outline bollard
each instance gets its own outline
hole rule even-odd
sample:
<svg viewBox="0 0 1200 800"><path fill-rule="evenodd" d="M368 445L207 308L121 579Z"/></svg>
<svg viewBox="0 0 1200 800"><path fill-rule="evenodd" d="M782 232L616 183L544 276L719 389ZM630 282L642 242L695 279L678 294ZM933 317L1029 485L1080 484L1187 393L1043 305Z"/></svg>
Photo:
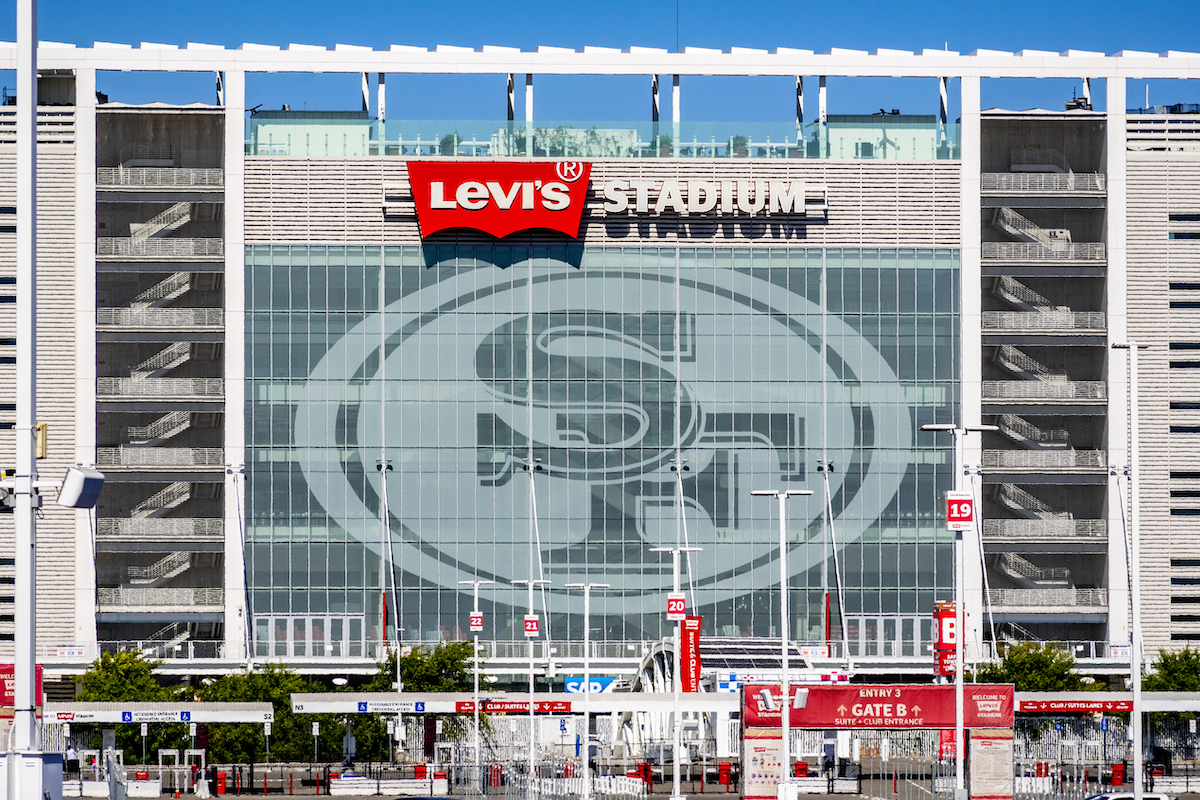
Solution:
<svg viewBox="0 0 1200 800"><path fill-rule="evenodd" d="M893 781L893 793L898 795L898 770L894 770Z"/></svg>
<svg viewBox="0 0 1200 800"><path fill-rule="evenodd" d="M289 796L294 794L293 789L293 780L294 774L289 772L288 791Z"/></svg>

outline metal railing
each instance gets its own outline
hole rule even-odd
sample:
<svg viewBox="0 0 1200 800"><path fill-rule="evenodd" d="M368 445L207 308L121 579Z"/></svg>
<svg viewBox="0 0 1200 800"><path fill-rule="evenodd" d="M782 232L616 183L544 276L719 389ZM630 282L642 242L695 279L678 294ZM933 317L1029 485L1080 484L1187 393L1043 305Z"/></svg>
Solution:
<svg viewBox="0 0 1200 800"><path fill-rule="evenodd" d="M133 327L175 328L189 326L223 326L223 308L103 308L97 310L97 325Z"/></svg>
<svg viewBox="0 0 1200 800"><path fill-rule="evenodd" d="M1058 468L1091 468L1096 469L1106 467L1106 451L1100 450L1066 450L983 450L982 467L1051 469Z"/></svg>
<svg viewBox="0 0 1200 800"><path fill-rule="evenodd" d="M1060 444L1069 442L1069 433L1063 429L1045 430L1034 425L1022 417L1012 414L1003 414L998 417L997 423L1003 433L1017 439L1023 439L1040 444Z"/></svg>
<svg viewBox="0 0 1200 800"><path fill-rule="evenodd" d="M154 167L97 167L97 186L167 187L223 187L223 169L212 169Z"/></svg>
<svg viewBox="0 0 1200 800"><path fill-rule="evenodd" d="M142 588L120 587L118 588L97 588L97 599L100 606L130 607L135 606L151 607L158 606L222 606L224 598L223 588Z"/></svg>
<svg viewBox="0 0 1200 800"><path fill-rule="evenodd" d="M194 466L221 466L225 464L223 448L171 448L149 447L120 447L112 448L96 448L96 466L146 466L169 467Z"/></svg>
<svg viewBox="0 0 1200 800"><path fill-rule="evenodd" d="M176 203L143 223L130 223L131 234L130 238L132 243L139 244L151 238L164 231L169 231L180 227L191 219L191 203L185 202Z"/></svg>
<svg viewBox="0 0 1200 800"><path fill-rule="evenodd" d="M98 518L96 524L97 539L185 539L190 540L223 538L224 532L223 520L219 518L160 519ZM191 489L184 483L185 490L181 496L178 489L173 492L174 496L188 497Z"/></svg>
<svg viewBox="0 0 1200 800"><path fill-rule="evenodd" d="M1034 538L1107 538L1107 521L1102 519L1084 519L1080 520L1064 519L1031 520L1023 519L984 519L983 524L983 533L984 537L1007 538L1011 537Z"/></svg>
<svg viewBox="0 0 1200 800"><path fill-rule="evenodd" d="M184 256L223 256L223 238L165 238L136 241L129 237L99 237L97 241L97 256L157 256L161 257Z"/></svg>
<svg viewBox="0 0 1200 800"><path fill-rule="evenodd" d="M1027 218L1007 207L1001 207L998 211L995 221L998 227L1011 235L1018 237L1027 237L1036 243L1056 250L1065 247L1070 241L1054 237L1046 230Z"/></svg>
<svg viewBox="0 0 1200 800"><path fill-rule="evenodd" d="M186 660L223 658L225 650L223 640L190 640L179 642L168 640L148 639L146 640L102 640L98 642L98 648L101 653L135 652L140 653L152 652L155 659L169 660L180 659Z"/></svg>
<svg viewBox="0 0 1200 800"><path fill-rule="evenodd" d="M1106 315L1102 312L1065 312L1061 311L1039 312L1011 312L985 311L982 314L982 329L1005 330L1074 330L1103 331L1106 326Z"/></svg>
<svg viewBox="0 0 1200 800"><path fill-rule="evenodd" d="M1035 514L1046 520L1070 520L1071 516L1069 512L1058 511L1027 491L1012 483L1005 483L1000 486L997 497L999 501L1011 508L1018 509Z"/></svg>
<svg viewBox="0 0 1200 800"><path fill-rule="evenodd" d="M1061 312L1069 312L1071 308L1054 304L1047 298L1016 279L1009 276L1002 276L996 284L996 294L1003 299L1025 304L1040 309Z"/></svg>
<svg viewBox="0 0 1200 800"><path fill-rule="evenodd" d="M1053 148L1011 148L1010 153L1010 168L1021 166L1053 166L1062 169L1064 173L1070 173L1070 167L1062 152Z"/></svg>
<svg viewBox="0 0 1200 800"><path fill-rule="evenodd" d="M143 160L174 161L175 153L173 146L165 144L143 144L131 143L123 146L120 152L119 161L123 163L133 160Z"/></svg>
<svg viewBox="0 0 1200 800"><path fill-rule="evenodd" d="M983 242L981 257L986 260L1017 261L1076 260L1101 261L1105 259L1105 245L1101 243L1073 243L1055 248L1048 247L1041 244L1021 242Z"/></svg>
<svg viewBox="0 0 1200 800"><path fill-rule="evenodd" d="M982 395L985 401L1002 399L1025 400L1101 400L1106 399L1107 384L1101 381L986 381L982 382Z"/></svg>
<svg viewBox="0 0 1200 800"><path fill-rule="evenodd" d="M138 309L145 308L154 304L155 302L171 296L177 296L190 288L191 278L191 272L176 272L138 295L130 304L131 308Z"/></svg>
<svg viewBox="0 0 1200 800"><path fill-rule="evenodd" d="M146 441L167 438L176 435L189 427L191 422L191 413L184 411L175 411L167 414L146 426L132 426L127 428L127 436L132 441Z"/></svg>
<svg viewBox="0 0 1200 800"><path fill-rule="evenodd" d="M988 593L989 602L994 606L1003 607L1036 607L1045 609L1055 607L1095 607L1106 606L1108 602L1107 589L1093 588L1056 588L1052 589L991 589Z"/></svg>
<svg viewBox="0 0 1200 800"><path fill-rule="evenodd" d="M1016 553L1006 552L1000 555L1000 563L1003 569L1032 580L1052 580L1067 581L1070 576L1070 570L1064 567L1053 567L1045 568L1039 567Z"/></svg>
<svg viewBox="0 0 1200 800"><path fill-rule="evenodd" d="M1044 381L1067 381L1066 373L1052 373L1048 367L1012 345L1003 345L998 348L996 359L997 363L1013 372L1021 371L1028 373Z"/></svg>
<svg viewBox="0 0 1200 800"><path fill-rule="evenodd" d="M204 397L221 397L223 393L223 379L217 378L148 378L144 379L126 378L98 378L97 383L97 395L102 396L145 396L162 397L166 396L185 397L199 396Z"/></svg>
<svg viewBox="0 0 1200 800"><path fill-rule="evenodd" d="M1031 193L1050 192L1054 193L1067 192L1096 193L1105 191L1106 187L1105 175L1097 173L982 173L981 178L981 191L1018 192L1027 192Z"/></svg>
<svg viewBox="0 0 1200 800"><path fill-rule="evenodd" d="M191 486L189 482L178 481L169 485L133 508L131 515L132 520L140 520L159 510L177 505L190 498L191 494Z"/></svg>
<svg viewBox="0 0 1200 800"><path fill-rule="evenodd" d="M641 659L644 654L657 643L652 641L634 642L605 642L593 641L591 645L591 659ZM497 659L515 659L528 658L528 642L522 641L493 640L480 642L482 657ZM548 642L543 639L534 641L535 658L545 659L549 657L568 658L583 658L583 642L554 640Z"/></svg>
<svg viewBox="0 0 1200 800"><path fill-rule="evenodd" d="M150 377L155 373L160 372L179 365L189 360L191 352L191 344L187 342L176 342L137 365L132 372L131 377L143 379Z"/></svg>
<svg viewBox="0 0 1200 800"><path fill-rule="evenodd" d="M176 551L169 554L150 565L145 567L131 566L127 568L127 577L131 583L156 581L172 574L177 574L191 566L192 553L187 551Z"/></svg>

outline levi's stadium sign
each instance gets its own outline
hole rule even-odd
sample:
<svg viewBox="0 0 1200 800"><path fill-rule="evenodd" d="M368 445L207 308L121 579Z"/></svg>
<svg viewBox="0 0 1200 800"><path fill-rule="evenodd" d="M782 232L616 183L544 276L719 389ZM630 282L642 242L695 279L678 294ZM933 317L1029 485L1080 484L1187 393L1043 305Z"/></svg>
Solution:
<svg viewBox="0 0 1200 800"><path fill-rule="evenodd" d="M500 238L522 230L547 229L577 237L588 190L591 164L580 162L467 162L409 161L408 170L422 238L451 227L476 229Z"/></svg>
<svg viewBox="0 0 1200 800"><path fill-rule="evenodd" d="M411 161L407 162L411 195L422 237L453 228L475 229L499 238L524 230L552 230L577 239L590 188L592 163L572 161L500 162L478 161ZM824 186L808 186L804 181L751 179L662 179L613 177L597 187L596 209L608 218L652 215L761 218L779 215L804 216L827 211ZM406 202L388 202L404 193L399 187L385 187L384 216L404 213Z"/></svg>

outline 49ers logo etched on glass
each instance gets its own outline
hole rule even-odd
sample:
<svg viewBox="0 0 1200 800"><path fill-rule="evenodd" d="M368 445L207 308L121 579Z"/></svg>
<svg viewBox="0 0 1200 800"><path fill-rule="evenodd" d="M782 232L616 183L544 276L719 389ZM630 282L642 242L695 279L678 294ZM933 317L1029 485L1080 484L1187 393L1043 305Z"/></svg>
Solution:
<svg viewBox="0 0 1200 800"><path fill-rule="evenodd" d="M522 230L547 229L577 238L588 190L591 164L584 162L479 162L409 161L407 165L422 238L452 228L474 229L502 238Z"/></svg>

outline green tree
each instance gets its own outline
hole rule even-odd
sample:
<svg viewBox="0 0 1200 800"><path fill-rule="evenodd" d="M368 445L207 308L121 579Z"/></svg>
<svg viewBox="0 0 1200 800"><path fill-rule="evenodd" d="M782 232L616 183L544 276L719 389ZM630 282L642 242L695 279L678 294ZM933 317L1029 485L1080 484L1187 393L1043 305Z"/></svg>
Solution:
<svg viewBox="0 0 1200 800"><path fill-rule="evenodd" d="M1022 642L1004 648L999 662L981 664L975 675L976 682L1014 683L1016 691L1029 692L1074 691L1089 691L1103 689L1102 685L1074 671L1075 661L1073 656L1055 643Z"/></svg>
<svg viewBox="0 0 1200 800"><path fill-rule="evenodd" d="M270 702L274 712L270 752L272 761L309 761L313 754L312 722L322 723L318 755L322 760L331 761L340 758L343 727L340 720L331 715L299 715L292 711L291 694L323 691L324 687L308 681L293 671L275 664L268 664L260 671L227 675L200 686L196 696L207 702ZM209 726L209 743L211 759L215 762L261 762L266 760L267 752L263 726L259 724L214 724Z"/></svg>
<svg viewBox="0 0 1200 800"><path fill-rule="evenodd" d="M1152 666L1152 671L1143 678L1143 689L1147 691L1162 692L1170 691L1183 692L1200 692L1200 650L1192 650L1190 646L1175 652L1160 651Z"/></svg>
<svg viewBox="0 0 1200 800"><path fill-rule="evenodd" d="M80 679L81 691L77 698L81 702L174 702L180 699L179 690L161 685L155 678L152 672L161 662L147 660L137 653L125 651L117 653L103 653ZM150 723L146 743L147 761L156 761L158 748L173 749L187 746L188 728L183 724ZM127 763L142 763L143 742L140 733L140 723L116 724L116 747L124 750ZM101 726L90 726L92 746L99 748L101 741Z"/></svg>

